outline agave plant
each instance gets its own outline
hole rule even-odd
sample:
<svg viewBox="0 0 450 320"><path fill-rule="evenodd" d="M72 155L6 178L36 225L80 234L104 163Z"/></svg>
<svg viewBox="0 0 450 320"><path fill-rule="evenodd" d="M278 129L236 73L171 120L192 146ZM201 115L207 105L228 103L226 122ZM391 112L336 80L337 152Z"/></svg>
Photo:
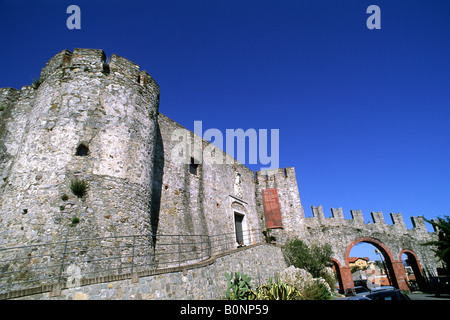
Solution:
<svg viewBox="0 0 450 320"><path fill-rule="evenodd" d="M278 278L278 282L274 282L272 278L269 279L269 284L259 286L255 291L252 291L251 299L258 300L298 300L303 298L298 289L293 286L283 283Z"/></svg>
<svg viewBox="0 0 450 320"><path fill-rule="evenodd" d="M225 276L228 281L228 285L226 293L225 298L229 300L248 300L251 294L252 294L250 280L251 282L251 278L245 274L237 272L233 274L234 273L229 274L225 272Z"/></svg>

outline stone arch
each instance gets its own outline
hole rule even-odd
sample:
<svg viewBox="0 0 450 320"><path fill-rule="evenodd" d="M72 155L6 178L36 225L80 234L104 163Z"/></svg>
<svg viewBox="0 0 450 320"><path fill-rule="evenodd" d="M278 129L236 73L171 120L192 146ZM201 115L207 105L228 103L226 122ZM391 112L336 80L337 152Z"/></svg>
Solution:
<svg viewBox="0 0 450 320"><path fill-rule="evenodd" d="M238 211L242 213L247 213L247 210L244 205L243 206L240 202L234 201L233 203L232 201L231 207L233 210Z"/></svg>
<svg viewBox="0 0 450 320"><path fill-rule="evenodd" d="M333 265L332 267L334 272L335 272L337 280L338 280L339 288L340 293L344 293L344 287L342 279L341 270L341 266L338 260L334 258L331 258Z"/></svg>
<svg viewBox="0 0 450 320"><path fill-rule="evenodd" d="M394 261L393 256L387 246L385 245L379 240L375 238L369 237L362 237L353 241L347 248L345 254L345 264L349 266L349 256L350 252L354 245L358 243L363 242L371 244L375 246L382 253L385 260L387 260Z"/></svg>
<svg viewBox="0 0 450 320"><path fill-rule="evenodd" d="M354 284L351 272L349 265L350 259L349 255L351 250L357 243L364 242L374 245L381 253L383 255L385 262L389 280L392 286L400 289L410 291L406 281L406 274L401 260L396 260L387 246L383 242L378 239L371 237L360 237L349 244L346 249L345 254L345 266L340 266L339 270L341 279L340 278L340 283L342 283L341 291L354 286Z"/></svg>
<svg viewBox="0 0 450 320"><path fill-rule="evenodd" d="M399 260L402 261L402 255L405 254L408 258L409 262L411 263L411 267L414 274L415 280L417 284L419 290L424 291L426 288L426 281L424 276L423 275L423 270L418 257L415 252L409 249L405 249L400 252L399 256ZM408 284L411 291L411 283L408 277Z"/></svg>

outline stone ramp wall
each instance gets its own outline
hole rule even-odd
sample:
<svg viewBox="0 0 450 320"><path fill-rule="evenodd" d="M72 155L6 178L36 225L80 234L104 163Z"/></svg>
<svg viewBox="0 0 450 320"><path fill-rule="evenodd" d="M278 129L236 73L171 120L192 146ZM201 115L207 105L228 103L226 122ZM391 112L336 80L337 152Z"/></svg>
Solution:
<svg viewBox="0 0 450 320"><path fill-rule="evenodd" d="M286 266L280 247L267 244L257 244L237 249L217 255L206 261L184 267L167 269L165 273L139 277L139 279L127 279L115 281L97 283L89 285L77 286L76 280L71 288L62 289L60 295L54 296L49 292L21 297L16 299L25 300L122 300L176 299L180 300L187 299L195 300L216 299L223 298L227 287L225 272L243 272L252 278L251 283L253 287L268 282L269 278L282 271Z"/></svg>

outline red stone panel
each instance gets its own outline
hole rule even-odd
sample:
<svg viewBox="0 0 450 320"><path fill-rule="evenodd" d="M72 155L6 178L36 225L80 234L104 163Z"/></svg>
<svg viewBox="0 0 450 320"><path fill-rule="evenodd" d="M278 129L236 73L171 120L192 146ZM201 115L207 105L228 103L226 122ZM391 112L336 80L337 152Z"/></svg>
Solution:
<svg viewBox="0 0 450 320"><path fill-rule="evenodd" d="M269 229L278 228L282 228L281 212L280 207L277 189L273 188L271 189L266 189L262 190L263 200L264 212L265 216L266 226Z"/></svg>

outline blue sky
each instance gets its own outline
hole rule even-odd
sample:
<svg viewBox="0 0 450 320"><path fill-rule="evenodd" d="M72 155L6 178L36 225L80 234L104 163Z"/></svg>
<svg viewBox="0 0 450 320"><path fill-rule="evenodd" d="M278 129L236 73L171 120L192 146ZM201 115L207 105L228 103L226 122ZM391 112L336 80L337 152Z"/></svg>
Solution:
<svg viewBox="0 0 450 320"><path fill-rule="evenodd" d="M376 247L369 243L362 242L358 242L360 243L355 244L350 251L349 256L350 257L367 257L371 260L369 261L381 260L385 260L384 256L381 258L379 253L375 253ZM406 260L407 259L407 255L406 254L402 254L402 258L401 256L402 261Z"/></svg>
<svg viewBox="0 0 450 320"><path fill-rule="evenodd" d="M368 243L361 242L359 243L358 243L352 248L350 252L349 257L367 257L371 260L369 261L381 260L381 259L380 255L375 253L375 249L376 249L373 245ZM385 259L384 256L383 259Z"/></svg>
<svg viewBox="0 0 450 320"><path fill-rule="evenodd" d="M307 216L311 216L311 205L323 205L326 216L330 216L330 207L343 207L345 218L350 218L350 209L361 209L366 221L371 220L370 211L382 211L390 224L389 212L402 212L408 229L412 227L410 216L422 215L429 219L450 214L450 125L450 1L349 0L343 1L306 0L302 1L198 0L120 1L42 1L0 0L0 26L2 49L0 53L0 87L20 88L39 76L41 69L52 56L63 49L86 48L102 48L109 57L113 52L138 64L155 78L161 89L160 111L192 131L195 119L203 121L203 129L216 128L225 133L225 129L280 129L280 167L295 166L302 202ZM370 30L366 27L367 7L373 3L381 8L381 30ZM81 10L81 30L69 30L66 26L67 6L77 4ZM254 171L261 165L248 165Z"/></svg>

